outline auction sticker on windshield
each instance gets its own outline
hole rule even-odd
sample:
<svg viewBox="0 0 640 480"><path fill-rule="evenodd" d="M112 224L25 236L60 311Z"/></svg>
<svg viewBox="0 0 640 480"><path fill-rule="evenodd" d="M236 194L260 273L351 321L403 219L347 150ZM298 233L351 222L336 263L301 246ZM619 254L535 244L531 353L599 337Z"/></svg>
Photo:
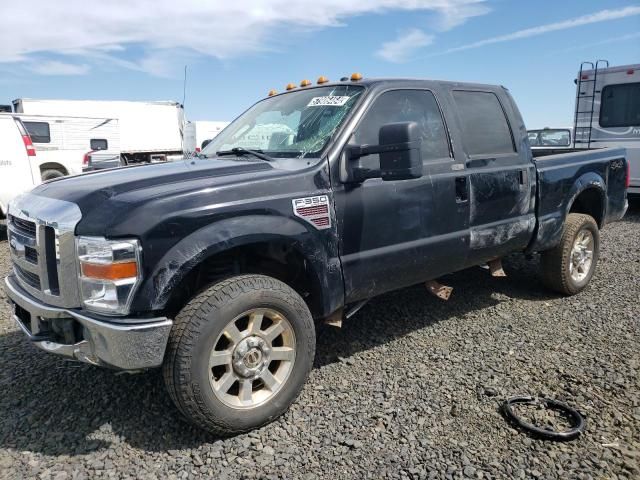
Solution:
<svg viewBox="0 0 640 480"><path fill-rule="evenodd" d="M345 105L347 101L352 97L349 96L321 96L312 98L306 107L319 106L341 106Z"/></svg>

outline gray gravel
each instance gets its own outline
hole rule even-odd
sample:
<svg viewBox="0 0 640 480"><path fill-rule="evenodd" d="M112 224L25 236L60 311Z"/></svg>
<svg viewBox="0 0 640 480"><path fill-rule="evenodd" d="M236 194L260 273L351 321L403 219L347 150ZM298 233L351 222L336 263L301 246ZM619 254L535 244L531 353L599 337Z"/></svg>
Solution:
<svg viewBox="0 0 640 480"><path fill-rule="evenodd" d="M478 268L447 277L455 292L447 304L429 295L419 286L382 296L370 303L341 330L321 329L315 368L299 400L280 420L255 432L229 439L216 439L186 424L171 404L157 371L132 376L67 362L34 349L10 321L8 307L0 301L0 477L53 479L110 478L340 478L536 478L623 479L640 478L640 283L640 204L634 205L624 221L610 226L602 234L603 248L597 274L588 290L573 298L560 298L544 289L536 276L537 262L514 256L506 261L507 279L494 279ZM587 433L571 443L556 443L533 439L509 427L497 411L501 401L512 394L542 394L574 404L587 417ZM8 269L6 237L0 232L0 273Z"/></svg>

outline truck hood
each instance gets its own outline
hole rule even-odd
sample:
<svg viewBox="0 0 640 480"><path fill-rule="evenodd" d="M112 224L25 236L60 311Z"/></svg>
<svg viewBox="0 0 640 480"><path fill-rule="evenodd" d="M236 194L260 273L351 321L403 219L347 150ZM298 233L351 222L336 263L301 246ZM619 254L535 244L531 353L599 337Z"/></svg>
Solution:
<svg viewBox="0 0 640 480"><path fill-rule="evenodd" d="M194 192L211 191L223 186L254 181L262 176L271 176L279 172L267 162L242 159L202 159L195 158L167 163L136 166L93 172L87 174L64 178L48 182L36 187L33 193L39 196L63 200L77 204L81 210L83 219L77 230L90 230L92 235L106 234L109 226L124 216L131 210L148 203L161 201L168 198L185 197Z"/></svg>

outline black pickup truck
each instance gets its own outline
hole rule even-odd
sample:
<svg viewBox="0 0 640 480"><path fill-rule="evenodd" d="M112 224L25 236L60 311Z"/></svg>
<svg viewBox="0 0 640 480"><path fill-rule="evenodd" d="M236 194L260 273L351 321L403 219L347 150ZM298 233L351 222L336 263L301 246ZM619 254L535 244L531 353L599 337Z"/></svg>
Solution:
<svg viewBox="0 0 640 480"><path fill-rule="evenodd" d="M4 284L14 308L14 318L33 344L46 351L98 365L131 371L162 366L168 392L181 412L195 424L217 433L241 432L265 424L283 413L301 391L313 363L317 322L339 323L373 296L422 282L439 286L434 280L448 273L484 264L499 267L500 258L512 252L541 253L542 275L548 286L567 296L582 291L594 274L599 252L599 229L625 215L628 171L624 150L597 150L533 158L523 121L508 90L500 86L420 80L354 78L297 87L261 100L238 117L197 156L174 163L128 167L47 182L10 203L8 230L13 269Z"/></svg>

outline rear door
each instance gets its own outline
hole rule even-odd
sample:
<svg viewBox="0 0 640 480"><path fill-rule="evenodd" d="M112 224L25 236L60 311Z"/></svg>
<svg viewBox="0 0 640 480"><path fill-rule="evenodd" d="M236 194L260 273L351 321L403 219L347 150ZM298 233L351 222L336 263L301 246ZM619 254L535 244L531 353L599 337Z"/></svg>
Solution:
<svg viewBox="0 0 640 480"><path fill-rule="evenodd" d="M464 153L469 184L470 222L470 246L468 265L474 265L526 247L535 226L535 172L527 142L516 142L516 138L526 138L526 130L508 95L489 89L454 89L451 93L461 133L460 139ZM511 128L516 125L516 132Z"/></svg>
<svg viewBox="0 0 640 480"><path fill-rule="evenodd" d="M21 125L11 116L3 116L0 116L0 208L3 215L6 215L7 207L10 200L19 194L34 187L34 181L31 163L20 130Z"/></svg>

